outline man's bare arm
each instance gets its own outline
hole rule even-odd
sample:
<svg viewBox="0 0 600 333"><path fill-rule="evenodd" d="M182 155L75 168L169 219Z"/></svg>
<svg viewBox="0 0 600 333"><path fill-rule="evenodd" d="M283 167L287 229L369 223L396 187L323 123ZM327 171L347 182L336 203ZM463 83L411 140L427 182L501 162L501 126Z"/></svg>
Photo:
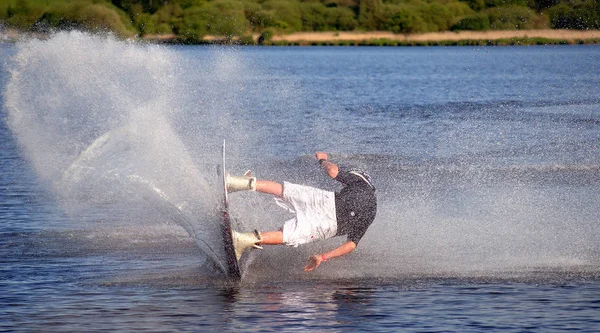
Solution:
<svg viewBox="0 0 600 333"><path fill-rule="evenodd" d="M308 272L313 270L317 268L322 262L333 258L342 256L350 253L356 248L357 244L352 241L348 241L335 249L325 253L318 255L314 255L309 258L309 263L305 266L304 271Z"/></svg>

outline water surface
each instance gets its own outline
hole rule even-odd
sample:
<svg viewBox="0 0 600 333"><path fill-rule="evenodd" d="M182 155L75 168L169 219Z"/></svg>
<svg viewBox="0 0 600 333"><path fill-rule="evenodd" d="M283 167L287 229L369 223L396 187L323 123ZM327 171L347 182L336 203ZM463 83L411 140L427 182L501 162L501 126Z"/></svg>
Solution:
<svg viewBox="0 0 600 333"><path fill-rule="evenodd" d="M599 46L370 48L364 47L245 47L147 46L73 32L59 34L47 40L0 44L3 117L0 127L0 331L202 331L212 329L228 331L338 331L479 332L484 331L546 332L572 330L592 333L600 330L598 315L600 288L599 205L600 162ZM319 172L312 154L317 150L331 152L331 159L342 165L354 165L370 170L378 189L379 215L353 254L325 263L310 275L301 270L309 255L328 250L344 242L342 238L298 248L277 247L252 252L243 259L244 275L240 284L225 283L219 270L217 164L221 141L228 142L228 163L234 173L252 169L260 178L297 182L333 190L339 187ZM268 197L254 193L236 193L231 203L238 228L266 230L279 227L288 216Z"/></svg>

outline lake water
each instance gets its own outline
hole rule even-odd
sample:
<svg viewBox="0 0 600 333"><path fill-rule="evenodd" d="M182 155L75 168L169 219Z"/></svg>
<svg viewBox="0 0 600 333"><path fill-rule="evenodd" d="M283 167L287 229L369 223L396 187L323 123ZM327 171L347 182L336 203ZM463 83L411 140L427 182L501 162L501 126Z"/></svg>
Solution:
<svg viewBox="0 0 600 333"><path fill-rule="evenodd" d="M0 82L2 113L0 136L0 331L230 331L519 332L600 331L600 46L378 48L374 47L243 47L151 46L73 32L58 34L48 39L0 45ZM321 173L313 157L316 150L329 152L332 161L369 170L378 189L379 215L353 254L327 262L310 274L301 271L309 255L330 250L345 241L342 237L298 248L272 247L242 257L243 277L239 284L224 280L219 237L219 195L216 168L223 139L227 142L229 171L237 174L251 168L259 178L296 182L337 191L337 184ZM289 217L268 196L247 192L231 194L232 213L240 230L277 228Z"/></svg>

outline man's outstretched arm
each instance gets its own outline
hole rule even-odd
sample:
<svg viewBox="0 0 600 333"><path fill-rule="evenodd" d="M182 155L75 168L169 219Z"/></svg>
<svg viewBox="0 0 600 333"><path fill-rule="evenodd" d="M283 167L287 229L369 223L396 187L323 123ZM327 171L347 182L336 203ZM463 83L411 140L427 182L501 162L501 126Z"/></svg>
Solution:
<svg viewBox="0 0 600 333"><path fill-rule="evenodd" d="M356 248L357 244L352 241L348 241L337 248L331 251L318 255L314 255L309 258L309 263L304 267L304 271L308 272L313 270L317 268L322 262L333 258L342 256L350 253Z"/></svg>
<svg viewBox="0 0 600 333"><path fill-rule="evenodd" d="M339 172L339 169L337 165L333 163L328 161L328 156L326 153L322 152L316 152L316 157L324 171L331 177L334 179L336 178Z"/></svg>

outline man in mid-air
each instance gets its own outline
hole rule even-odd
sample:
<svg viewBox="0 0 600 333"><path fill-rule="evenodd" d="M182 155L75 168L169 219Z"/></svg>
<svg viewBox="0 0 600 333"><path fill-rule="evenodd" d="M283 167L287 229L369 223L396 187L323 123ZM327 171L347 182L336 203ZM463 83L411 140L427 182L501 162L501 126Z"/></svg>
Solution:
<svg viewBox="0 0 600 333"><path fill-rule="evenodd" d="M266 180L258 180L247 172L244 176L235 177L228 174L226 180L228 193L245 190L250 190L274 195L278 204L296 214L294 218L285 222L282 228L276 231L241 233L233 231L234 245L238 257L247 249L251 247L260 248L261 245L278 245L283 244L294 247L317 240L329 239L335 236L347 235L347 242L328 252L311 256L308 263L303 269L308 272L315 269L323 262L333 258L345 255L353 251L375 218L377 207L375 189L368 174L362 170L341 168L328 160L328 155L322 152L316 152L316 157L321 167L329 176L343 184L343 188L338 192L331 192L307 186L284 182L283 184Z"/></svg>

